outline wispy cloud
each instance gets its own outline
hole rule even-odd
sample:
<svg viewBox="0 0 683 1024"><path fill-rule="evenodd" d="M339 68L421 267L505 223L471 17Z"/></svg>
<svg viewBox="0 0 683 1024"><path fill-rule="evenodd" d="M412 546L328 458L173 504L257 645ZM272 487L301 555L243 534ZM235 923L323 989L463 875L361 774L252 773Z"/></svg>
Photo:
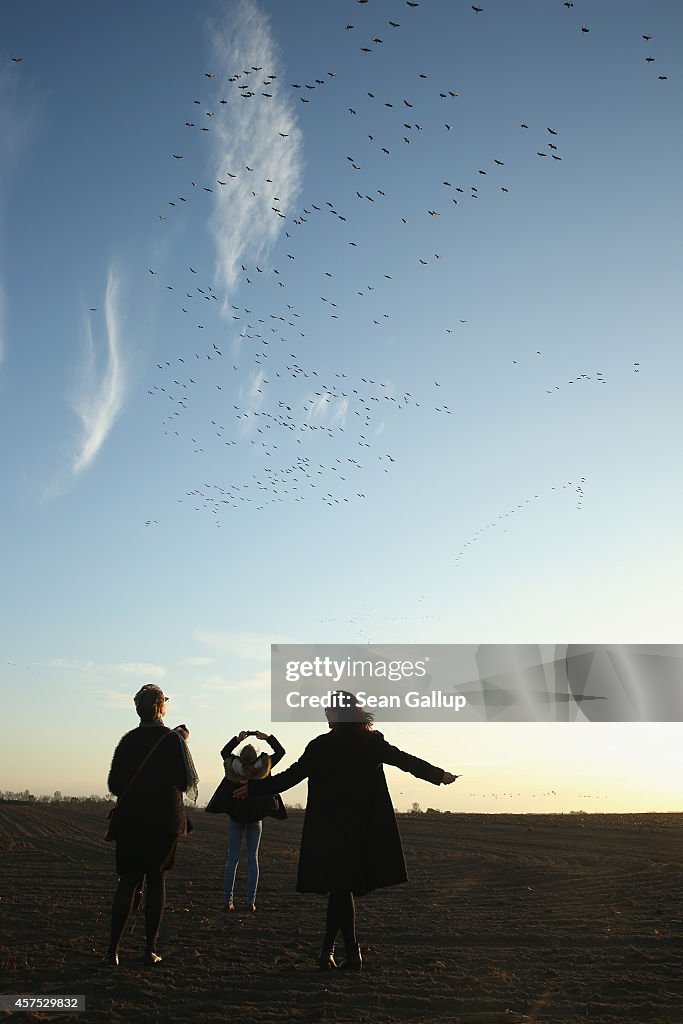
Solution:
<svg viewBox="0 0 683 1024"><path fill-rule="evenodd" d="M309 423L313 421L321 425L345 425L349 404L348 399L338 397L327 392L318 395L312 394L306 399L309 403L306 418Z"/></svg>
<svg viewBox="0 0 683 1024"><path fill-rule="evenodd" d="M290 210L300 188L303 167L301 130L297 126L292 102L275 79L268 88L271 97L262 97L263 88L258 89L255 96L244 100L235 89L230 91L228 103L217 110L212 136L214 148L213 163L216 177L230 183L216 194L216 203L210 225L217 251L216 279L229 292L233 289L242 265L263 259L278 238L284 220L272 209L274 205L284 216ZM267 17L253 0L241 0L223 20L210 22L212 57L217 80L253 66L262 67L261 76L279 73L277 48ZM228 173L235 174L236 178L227 178Z"/></svg>
<svg viewBox="0 0 683 1024"><path fill-rule="evenodd" d="M288 638L281 636L265 636L260 634L246 633L235 633L225 632L203 628L196 628L193 632L193 638L212 650L250 660L259 661L270 661L270 644L286 643Z"/></svg>
<svg viewBox="0 0 683 1024"><path fill-rule="evenodd" d="M182 660L181 665L188 667L199 667L208 666L214 664L215 659L211 657L196 656L192 657L189 657Z"/></svg>
<svg viewBox="0 0 683 1024"><path fill-rule="evenodd" d="M79 474L91 464L108 436L123 407L126 388L126 373L121 344L121 320L119 306L120 281L114 270L110 269L105 293L106 359L105 367L101 368L90 319L85 314L83 333L85 352L73 401L73 406L81 421L82 432L73 457L72 466L74 474Z"/></svg>
<svg viewBox="0 0 683 1024"><path fill-rule="evenodd" d="M266 691L270 689L271 678L269 670L257 672L247 678L231 682L220 676L212 676L201 686L205 690L221 690L244 691L250 692L255 690Z"/></svg>
<svg viewBox="0 0 683 1024"><path fill-rule="evenodd" d="M138 676L144 679L155 678L160 679L166 676L166 669L162 666L151 663L135 662L129 663L120 663L105 667L110 668L113 674L125 676Z"/></svg>
<svg viewBox="0 0 683 1024"><path fill-rule="evenodd" d="M65 670L71 672L86 673L92 676L109 677L124 677L135 676L146 682L152 679L163 679L168 671L162 666L153 663L141 662L124 662L104 664L98 664L89 660L55 658L47 663L47 667Z"/></svg>
<svg viewBox="0 0 683 1024"><path fill-rule="evenodd" d="M130 710L132 702L131 693L112 690L105 690L102 694L101 705L107 708L122 710Z"/></svg>

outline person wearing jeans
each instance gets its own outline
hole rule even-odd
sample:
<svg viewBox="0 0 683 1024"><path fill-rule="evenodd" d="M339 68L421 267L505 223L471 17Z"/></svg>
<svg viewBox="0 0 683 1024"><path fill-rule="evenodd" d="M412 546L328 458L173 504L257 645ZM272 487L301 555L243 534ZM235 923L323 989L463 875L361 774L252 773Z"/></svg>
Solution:
<svg viewBox="0 0 683 1024"><path fill-rule="evenodd" d="M234 911L234 886L237 866L239 862L243 836L245 838L247 855L247 906L254 912L256 908L255 903L259 877L258 851L262 833L262 820L246 823L237 822L229 817L228 832L228 854L224 877L224 887L225 901L228 911Z"/></svg>
<svg viewBox="0 0 683 1024"><path fill-rule="evenodd" d="M225 777L207 805L206 811L210 813L224 813L228 815L228 851L224 874L224 912L235 911L234 890L236 873L244 837L247 853L247 907L250 912L256 911L256 896L259 878L258 852L262 833L262 820L269 816L281 820L288 816L279 793L246 800L234 800L233 793L246 779L267 777L272 767L280 761L286 752L275 736L256 731L243 730L226 744L221 751L225 772ZM253 734L257 739L269 742L274 754L258 754L252 744L245 744L237 755L233 752L237 746Z"/></svg>

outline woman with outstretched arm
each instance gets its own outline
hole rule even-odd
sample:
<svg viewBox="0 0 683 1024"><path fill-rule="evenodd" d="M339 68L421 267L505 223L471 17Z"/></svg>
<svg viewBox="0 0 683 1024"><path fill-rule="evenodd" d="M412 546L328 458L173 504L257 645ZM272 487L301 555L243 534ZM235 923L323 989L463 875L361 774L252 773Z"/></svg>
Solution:
<svg viewBox="0 0 683 1024"><path fill-rule="evenodd" d="M383 769L387 763L435 785L450 784L459 777L388 744L381 733L373 731L373 716L363 709L353 694L340 692L334 695L336 706L326 709L329 731L310 742L299 759L290 768L267 779L246 781L233 795L237 798L253 797L287 790L308 778L308 797L301 840L296 891L328 894L325 934L317 965L324 970L335 968L334 943L340 930L345 944L345 957L339 965L341 969L360 971L362 966L361 952L356 938L354 896L364 895L376 889L403 883L408 879L399 832Z"/></svg>

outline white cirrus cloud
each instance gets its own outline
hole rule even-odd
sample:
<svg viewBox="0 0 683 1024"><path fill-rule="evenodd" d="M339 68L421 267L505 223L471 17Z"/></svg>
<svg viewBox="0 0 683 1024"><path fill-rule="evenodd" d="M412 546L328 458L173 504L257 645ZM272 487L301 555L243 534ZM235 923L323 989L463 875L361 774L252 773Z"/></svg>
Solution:
<svg viewBox="0 0 683 1024"><path fill-rule="evenodd" d="M238 690L250 692L256 690L269 691L271 683L271 677L269 669L255 673L249 677L244 679L240 679L235 685Z"/></svg>
<svg viewBox="0 0 683 1024"><path fill-rule="evenodd" d="M104 368L100 367L90 319L83 319L84 356L72 402L74 409L81 420L82 430L72 462L73 473L77 475L90 465L108 436L123 408L126 389L126 373L121 344L121 320L119 306L120 281L114 270L110 268L105 294L106 360Z"/></svg>
<svg viewBox="0 0 683 1024"><path fill-rule="evenodd" d="M226 679L222 676L218 674L212 674L205 679L201 684L202 691L234 691L236 688L236 684Z"/></svg>
<svg viewBox="0 0 683 1024"><path fill-rule="evenodd" d="M324 392L316 396L313 392L309 395L304 403L306 411L306 420L309 424L314 421L317 426L345 426L349 404L348 399L339 397L328 392Z"/></svg>
<svg viewBox="0 0 683 1024"><path fill-rule="evenodd" d="M143 680L162 679L166 676L167 670L162 666L147 662L124 662L104 664L99 664L90 660L55 658L46 663L48 667L74 672L87 673L92 676L110 677L125 677L134 676L139 677Z"/></svg>
<svg viewBox="0 0 683 1024"><path fill-rule="evenodd" d="M55 658L47 662L47 667L53 668L64 669L70 671L92 671L96 667L94 661L86 660Z"/></svg>
<svg viewBox="0 0 683 1024"><path fill-rule="evenodd" d="M217 109L212 124L214 177L228 183L215 193L215 205L210 224L216 247L216 280L229 292L233 290L242 266L264 258L277 240L300 189L303 170L302 133L297 124L292 101L276 78L268 88L269 97L264 97L260 80L254 96L245 99L235 87L227 95L228 102ZM222 20L211 21L208 26L216 81L233 75L237 68L261 67L260 77L279 73L278 49L267 17L254 0L241 0Z"/></svg>
<svg viewBox="0 0 683 1024"><path fill-rule="evenodd" d="M199 656L187 657L181 661L181 666L192 667L202 667L211 665L215 663L215 659L211 657Z"/></svg>
<svg viewBox="0 0 683 1024"><path fill-rule="evenodd" d="M130 693L112 690L104 690L101 695L101 705L106 708L130 711L132 700Z"/></svg>
<svg viewBox="0 0 683 1024"><path fill-rule="evenodd" d="M104 669L110 670L112 674L124 676L135 676L158 679L163 679L166 675L166 668L152 663L142 662L127 662L113 664L109 666L103 666Z"/></svg>
<svg viewBox="0 0 683 1024"><path fill-rule="evenodd" d="M269 636L252 633L234 633L198 627L193 632L193 638L210 649L233 655L244 659L258 661L270 661L270 644L287 643L287 638L282 636Z"/></svg>
<svg viewBox="0 0 683 1024"><path fill-rule="evenodd" d="M203 690L209 690L242 691L252 692L256 690L263 691L270 690L271 678L269 670L263 670L255 673L247 678L241 678L235 681L230 681L221 676L217 675L210 676L201 684Z"/></svg>

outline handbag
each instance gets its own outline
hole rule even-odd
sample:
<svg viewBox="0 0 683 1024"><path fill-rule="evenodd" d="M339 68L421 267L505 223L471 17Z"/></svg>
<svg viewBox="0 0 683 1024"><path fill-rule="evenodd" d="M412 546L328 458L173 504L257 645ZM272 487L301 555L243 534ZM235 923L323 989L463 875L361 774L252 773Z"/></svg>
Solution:
<svg viewBox="0 0 683 1024"><path fill-rule="evenodd" d="M122 794L118 797L114 807L111 808L108 815L108 825L104 837L104 841L108 842L115 841L118 837L117 833L120 822L120 817L116 812L120 810L121 803L130 790L133 783L140 773L142 769L154 752L160 745L169 733L165 733L160 739L152 748L140 764Z"/></svg>

